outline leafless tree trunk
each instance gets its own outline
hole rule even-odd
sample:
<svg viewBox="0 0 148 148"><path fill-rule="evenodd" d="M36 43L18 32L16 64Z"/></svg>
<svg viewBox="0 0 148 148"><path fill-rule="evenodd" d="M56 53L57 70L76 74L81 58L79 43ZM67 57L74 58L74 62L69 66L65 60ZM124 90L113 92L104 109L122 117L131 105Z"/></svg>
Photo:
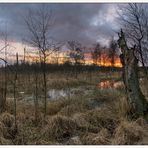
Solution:
<svg viewBox="0 0 148 148"><path fill-rule="evenodd" d="M5 78L4 91L4 95L5 101L6 103L7 93L7 63L5 62L5 75L4 73ZM7 43L7 33L5 36L5 61L8 61L7 60L7 45L6 47Z"/></svg>
<svg viewBox="0 0 148 148"><path fill-rule="evenodd" d="M6 53L6 49L8 45L7 43L0 51L1 52L3 50L5 50L4 54L5 52L5 59L1 58L0 59L1 60L5 63L4 76L4 89L3 86L0 90L0 112L6 111L5 110L6 101L7 87L7 76L6 78L7 73L6 69L7 63L6 59L7 61Z"/></svg>
<svg viewBox="0 0 148 148"><path fill-rule="evenodd" d="M16 112L17 114L16 107L16 101L17 103L16 98L16 91L17 87L16 84L17 86L18 72L18 53L16 53L16 67L14 79L13 93L14 99L14 111L15 123L15 127L17 127L17 122L16 115L17 117Z"/></svg>
<svg viewBox="0 0 148 148"><path fill-rule="evenodd" d="M24 64L26 60L26 48L24 48Z"/></svg>
<svg viewBox="0 0 148 148"><path fill-rule="evenodd" d="M44 95L44 117L46 116L47 110L47 84L46 67L47 57L51 55L51 54L59 49L60 44L55 44L49 35L50 33L51 27L53 24L53 19L51 9L50 11L48 6L47 8L45 5L39 5L41 6L34 10L30 10L28 15L25 19L25 22L29 32L29 40L27 40L28 43L33 46L39 50L39 54L40 58L41 68L43 76Z"/></svg>
<svg viewBox="0 0 148 148"><path fill-rule="evenodd" d="M4 84L3 83L1 84L0 93L0 113L4 112L5 110L6 102L5 93L5 89L3 85L4 85L5 85L5 81L4 79ZM3 74L3 73L2 72L2 74Z"/></svg>
<svg viewBox="0 0 148 148"><path fill-rule="evenodd" d="M122 66L123 64L123 77L124 83L126 90L127 96L127 100L129 104L129 114L133 117L131 118L136 118L140 116L142 116L148 112L148 103L145 98L145 97L142 93L139 85L138 72L138 60L135 55L136 47L135 45L134 48L131 48L129 49L126 42L123 31L121 29L121 33L119 34L119 38L118 42L120 49L121 47L122 54L120 55Z"/></svg>
<svg viewBox="0 0 148 148"><path fill-rule="evenodd" d="M35 94L34 98L35 112L35 120L37 124L38 122L38 118L39 116L38 111L39 107L38 100L38 77L37 64L38 64L36 60L35 72L34 70L35 78Z"/></svg>
<svg viewBox="0 0 148 148"><path fill-rule="evenodd" d="M47 110L47 85L46 80L47 82L46 73L46 59L44 54L43 68L42 66L43 70L42 68L43 74L43 81L44 85L43 83L44 87L44 116L46 116Z"/></svg>
<svg viewBox="0 0 148 148"><path fill-rule="evenodd" d="M4 74L4 85L3 100L3 104L7 103L6 102L7 94L7 62L6 63L5 61L7 61L7 54L8 41L7 37L8 39L7 29L8 28L6 28L5 32L2 32L2 36L4 41L4 46L1 50L1 51L4 50L4 60L5 58L4 64L5 62ZM6 26L7 27L7 24L5 24Z"/></svg>

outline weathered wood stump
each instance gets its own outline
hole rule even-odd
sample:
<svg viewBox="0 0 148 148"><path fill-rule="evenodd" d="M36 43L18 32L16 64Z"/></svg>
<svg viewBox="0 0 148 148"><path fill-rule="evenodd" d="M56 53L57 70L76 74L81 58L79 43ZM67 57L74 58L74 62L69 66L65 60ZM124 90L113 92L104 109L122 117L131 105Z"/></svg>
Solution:
<svg viewBox="0 0 148 148"><path fill-rule="evenodd" d="M128 104L129 104L129 109L128 113L132 118L136 118L140 116L142 116L147 113L148 113L148 103L140 88L138 74L138 60L135 55L136 47L135 45L133 48L128 48L123 31L121 30L122 31L118 34L119 36L118 44L121 49L122 54L120 56L121 61L123 68L123 79L126 91Z"/></svg>

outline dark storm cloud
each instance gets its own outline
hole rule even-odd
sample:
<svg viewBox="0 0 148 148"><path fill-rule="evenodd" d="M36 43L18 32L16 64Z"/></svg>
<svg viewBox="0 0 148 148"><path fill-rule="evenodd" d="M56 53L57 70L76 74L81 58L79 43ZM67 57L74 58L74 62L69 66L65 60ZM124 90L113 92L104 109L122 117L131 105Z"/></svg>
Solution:
<svg viewBox="0 0 148 148"><path fill-rule="evenodd" d="M103 43L109 39L110 39L113 34L114 34L114 30L118 29L118 27L116 23L115 24L116 14L116 5L114 4L48 4L49 8L52 9L54 18L55 20L54 26L52 27L51 34L55 39L62 41L72 40L76 40L84 44L90 45L96 42L96 41L100 41ZM0 4L0 26L1 31L6 29L5 25L7 22L7 29L9 33L14 38L19 41L25 36L26 32L25 27L23 24L23 17L27 12L28 8L33 9L36 7L39 7L40 4Z"/></svg>

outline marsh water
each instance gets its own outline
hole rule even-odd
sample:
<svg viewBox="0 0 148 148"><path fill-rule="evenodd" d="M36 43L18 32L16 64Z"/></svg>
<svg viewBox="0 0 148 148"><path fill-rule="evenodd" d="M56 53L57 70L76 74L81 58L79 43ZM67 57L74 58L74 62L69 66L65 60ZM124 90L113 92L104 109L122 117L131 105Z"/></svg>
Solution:
<svg viewBox="0 0 148 148"><path fill-rule="evenodd" d="M102 81L97 84L97 88L101 89L105 89L118 88L122 86L123 86L123 82L121 81L105 80L103 81Z"/></svg>
<svg viewBox="0 0 148 148"><path fill-rule="evenodd" d="M55 100L59 99L66 98L76 95L80 95L85 94L90 92L88 91L93 89L91 88L86 88L85 86L83 87L74 88L64 89L51 89L47 92L47 96L48 100ZM115 89L121 87L119 86L123 86L123 82L121 81L105 80L100 82L95 86L98 89ZM33 94L31 95L24 93L26 92L21 91L20 93L19 91L19 96L18 100L33 102L35 96ZM10 98L8 99L12 99L14 98Z"/></svg>
<svg viewBox="0 0 148 148"><path fill-rule="evenodd" d="M85 88L81 88L83 87L79 88L72 88L68 90L61 89L61 90L52 89L48 91L48 97L50 100L62 98L68 97L70 94L71 96L75 94L82 93L82 92L85 93L84 90L85 92ZM110 89L114 88L112 89L116 88L115 89L120 87L123 86L123 82L121 81L120 81L105 80L100 82L95 86L99 89Z"/></svg>

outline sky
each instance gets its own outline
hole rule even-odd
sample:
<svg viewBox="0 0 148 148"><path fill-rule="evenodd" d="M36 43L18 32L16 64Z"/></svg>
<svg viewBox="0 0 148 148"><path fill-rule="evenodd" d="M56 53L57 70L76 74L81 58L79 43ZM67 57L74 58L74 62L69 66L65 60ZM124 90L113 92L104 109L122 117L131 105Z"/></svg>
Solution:
<svg viewBox="0 0 148 148"><path fill-rule="evenodd" d="M123 5L126 5L126 3L87 3L44 3L53 13L54 23L50 31L50 36L56 40L63 43L72 40L77 41L86 47L93 47L98 42L104 46L108 46L110 41L113 37L117 40L117 33L121 29L118 12L122 13L120 8L123 8ZM10 44L9 48L7 48L9 59L14 56L15 56L16 52L20 55L23 55L24 47L27 47L27 50L31 51L32 56L35 49L30 47L27 43L24 43L24 40L29 38L28 34L28 30L25 24L24 18L28 13L29 9L33 10L41 6L41 3L0 3L0 57L4 56L4 50L2 53L1 50L5 44L3 38L2 33L7 32L8 41ZM148 5L144 4L146 9L148 8Z"/></svg>
<svg viewBox="0 0 148 148"><path fill-rule="evenodd" d="M53 13L54 23L51 29L51 36L58 41L66 42L72 40L79 41L83 45L87 47L91 47L99 41L103 46L107 46L110 39L116 35L120 27L118 23L118 13L117 15L118 8L118 4L113 4L109 3L103 4L104 3L86 4L78 4L74 3L68 4L57 3L55 4L45 4L51 9ZM20 52L22 55L24 46L23 40L27 37L27 29L23 18L28 13L28 9L35 9L42 4L31 3L27 4L27 3L22 4L17 3L13 4L14 3L0 3L0 32L7 32L8 35L8 39L13 47L8 50ZM0 34L0 46L3 47L2 38Z"/></svg>

